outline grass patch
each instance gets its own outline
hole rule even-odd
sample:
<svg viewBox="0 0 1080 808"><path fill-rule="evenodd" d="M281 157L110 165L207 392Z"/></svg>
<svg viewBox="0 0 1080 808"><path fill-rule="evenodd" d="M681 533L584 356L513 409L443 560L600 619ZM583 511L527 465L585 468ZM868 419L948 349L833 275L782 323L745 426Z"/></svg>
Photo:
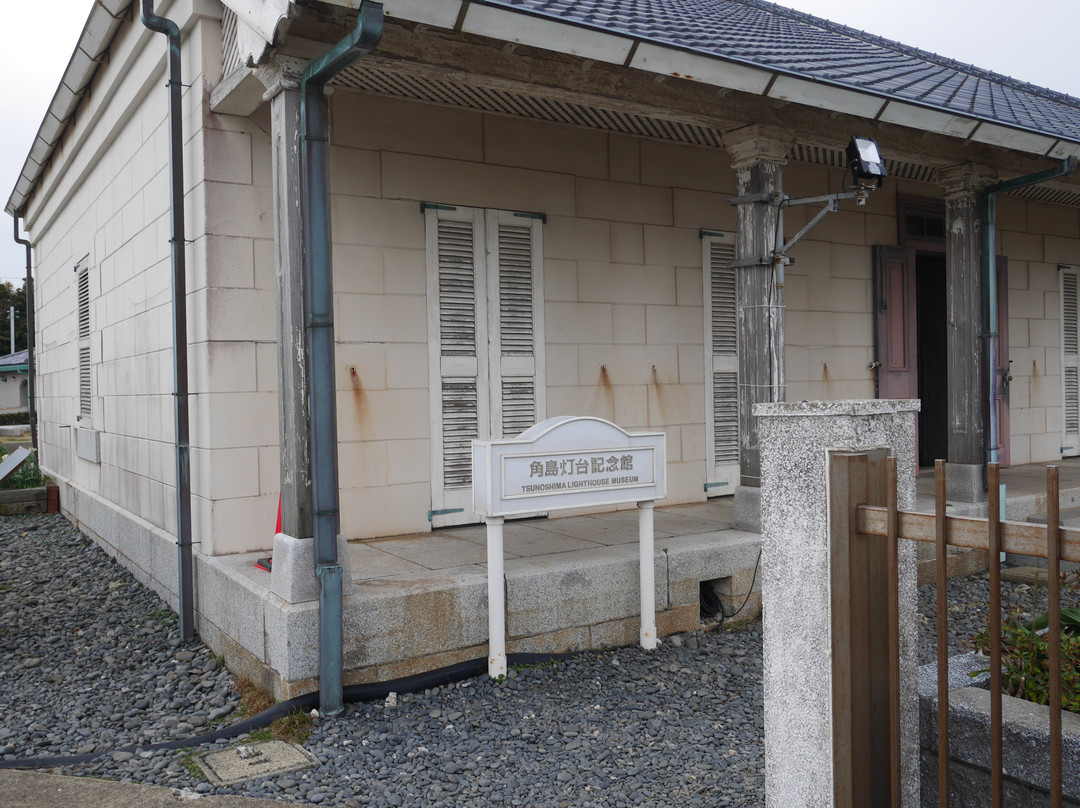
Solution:
<svg viewBox="0 0 1080 808"><path fill-rule="evenodd" d="M188 773L193 777L202 780L206 777L191 751L184 751L180 758L181 764Z"/></svg>
<svg viewBox="0 0 1080 808"><path fill-rule="evenodd" d="M298 744L303 744L310 738L312 726L312 717L307 713L300 711L296 711L288 715L280 718L271 723L270 731L274 737L287 742Z"/></svg>
<svg viewBox="0 0 1080 808"><path fill-rule="evenodd" d="M234 688L240 696L240 708L245 715L251 716L262 712L276 704L273 696L264 688L245 677L239 677L236 681Z"/></svg>

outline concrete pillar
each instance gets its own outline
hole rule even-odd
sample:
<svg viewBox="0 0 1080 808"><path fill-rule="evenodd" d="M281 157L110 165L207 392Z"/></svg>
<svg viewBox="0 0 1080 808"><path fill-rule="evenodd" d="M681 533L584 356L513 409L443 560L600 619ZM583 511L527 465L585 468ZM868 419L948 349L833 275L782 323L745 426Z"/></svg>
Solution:
<svg viewBox="0 0 1080 808"><path fill-rule="evenodd" d="M980 501L986 498L983 481L986 452L987 410L986 325L984 321L978 192L993 181L989 174L970 164L939 170L939 180L946 197L946 250L948 397L948 453L947 481L950 498L965 501Z"/></svg>
<svg viewBox="0 0 1080 808"><path fill-rule="evenodd" d="M834 805L832 612L827 474L829 450L858 450L887 447L898 460L898 501L900 509L911 509L915 504L917 460L916 431L918 400L870 400L755 405L760 438L762 473L762 579L766 808L817 808ZM917 690L917 569L914 543L900 543L899 591L902 795L903 808L915 808L919 803L919 720Z"/></svg>
<svg viewBox="0 0 1080 808"><path fill-rule="evenodd" d="M266 86L271 106L271 132L273 169L278 352L280 479L282 527L275 537L271 578L272 591L290 603L318 600L320 585L314 574L313 531L309 424L307 358L305 351L303 240L300 212L302 192L300 145L300 82L304 63L281 57L259 67L258 74ZM340 563L348 565L348 546L339 542Z"/></svg>
<svg viewBox="0 0 1080 808"><path fill-rule="evenodd" d="M756 403L785 401L784 340L784 292L771 259L778 233L782 234L782 213L779 207L766 201L748 201L738 204L738 228L736 244L736 260L739 265L737 290L738 356L739 391L738 400L740 455L740 483L735 492L735 526L741 529L759 532L761 523L760 486L760 457L757 425L751 410ZM727 134L723 144L733 158L739 197L782 192L782 169L793 139L779 127L752 125Z"/></svg>

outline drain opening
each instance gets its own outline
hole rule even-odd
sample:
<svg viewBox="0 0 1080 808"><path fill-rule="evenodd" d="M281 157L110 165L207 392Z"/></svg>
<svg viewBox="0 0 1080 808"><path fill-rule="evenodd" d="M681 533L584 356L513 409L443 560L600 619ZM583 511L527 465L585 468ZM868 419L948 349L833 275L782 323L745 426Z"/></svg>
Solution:
<svg viewBox="0 0 1080 808"><path fill-rule="evenodd" d="M732 578L728 576L723 578L701 581L699 585L699 596L700 618L702 622L714 622L724 617L724 600L730 601L731 594Z"/></svg>

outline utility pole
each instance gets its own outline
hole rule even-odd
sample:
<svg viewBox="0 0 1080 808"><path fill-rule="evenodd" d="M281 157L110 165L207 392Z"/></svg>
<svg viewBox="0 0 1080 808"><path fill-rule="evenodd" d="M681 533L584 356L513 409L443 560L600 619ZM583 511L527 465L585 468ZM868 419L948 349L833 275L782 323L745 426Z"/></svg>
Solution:
<svg viewBox="0 0 1080 808"><path fill-rule="evenodd" d="M15 353L15 307L11 305L9 314L10 336L10 348L9 353Z"/></svg>

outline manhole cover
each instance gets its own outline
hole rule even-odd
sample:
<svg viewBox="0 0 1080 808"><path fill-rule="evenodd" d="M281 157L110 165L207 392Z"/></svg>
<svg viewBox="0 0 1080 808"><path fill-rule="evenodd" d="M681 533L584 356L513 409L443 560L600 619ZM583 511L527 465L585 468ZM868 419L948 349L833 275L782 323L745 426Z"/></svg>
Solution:
<svg viewBox="0 0 1080 808"><path fill-rule="evenodd" d="M318 764L318 759L311 753L299 746L278 740L268 741L232 747L224 750L206 753L195 758L211 783L216 786L225 786L241 783L254 778L270 776L312 767Z"/></svg>

